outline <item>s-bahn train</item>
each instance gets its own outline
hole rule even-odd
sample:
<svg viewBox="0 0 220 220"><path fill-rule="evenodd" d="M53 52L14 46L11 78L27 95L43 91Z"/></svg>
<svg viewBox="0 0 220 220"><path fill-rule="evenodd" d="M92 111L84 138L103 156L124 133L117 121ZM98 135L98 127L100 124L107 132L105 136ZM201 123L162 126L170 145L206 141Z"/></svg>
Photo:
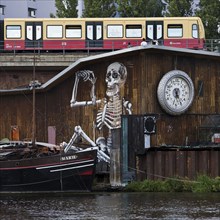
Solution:
<svg viewBox="0 0 220 220"><path fill-rule="evenodd" d="M125 48L128 44L134 46L139 46L144 37L148 43L156 42L160 45L183 48L198 49L203 49L204 45L205 35L203 23L199 17L159 17L149 18L145 18L54 18L40 19L42 18L6 19L2 20L0 24L0 44L2 50L22 50L22 51L35 49L40 50L96 50L115 50Z"/></svg>

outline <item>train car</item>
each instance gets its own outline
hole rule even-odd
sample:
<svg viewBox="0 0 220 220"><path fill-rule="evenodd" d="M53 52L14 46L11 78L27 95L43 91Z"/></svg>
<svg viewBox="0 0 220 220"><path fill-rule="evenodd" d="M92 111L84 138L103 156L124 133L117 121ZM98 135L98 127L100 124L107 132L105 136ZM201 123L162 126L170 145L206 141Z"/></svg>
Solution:
<svg viewBox="0 0 220 220"><path fill-rule="evenodd" d="M38 18L16 19L4 19L4 50L34 50L32 49L44 50L115 50L127 47L128 43L133 46L139 45L144 37L148 43L157 42L161 45L183 48L199 49L203 49L205 36L204 29L201 19L198 17L164 17L158 18L153 18L54 18L42 19Z"/></svg>

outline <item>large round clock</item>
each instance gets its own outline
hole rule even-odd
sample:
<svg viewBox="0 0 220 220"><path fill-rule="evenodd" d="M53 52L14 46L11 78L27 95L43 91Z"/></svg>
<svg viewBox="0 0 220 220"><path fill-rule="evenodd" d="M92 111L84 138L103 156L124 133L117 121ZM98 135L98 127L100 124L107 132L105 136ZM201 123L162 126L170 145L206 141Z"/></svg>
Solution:
<svg viewBox="0 0 220 220"><path fill-rule="evenodd" d="M185 72L178 70L172 70L164 75L160 81L158 86L157 93L158 100L161 106L168 114L175 115L179 115L183 113L189 108L193 101L194 95L194 87L193 83L191 79Z"/></svg>

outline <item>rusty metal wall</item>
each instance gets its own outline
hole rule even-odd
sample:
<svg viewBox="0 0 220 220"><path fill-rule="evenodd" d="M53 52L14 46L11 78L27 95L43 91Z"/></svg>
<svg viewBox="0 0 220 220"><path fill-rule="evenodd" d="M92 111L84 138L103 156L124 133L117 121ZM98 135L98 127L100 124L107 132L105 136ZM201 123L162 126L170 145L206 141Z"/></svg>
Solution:
<svg viewBox="0 0 220 220"><path fill-rule="evenodd" d="M139 156L136 159L137 169L136 173L137 175L137 179L142 180L147 179L156 180L158 179L163 180L169 177L176 177L187 178L191 180L195 179L199 175L207 175L214 178L220 176L220 148L201 148L199 149L151 149L147 151L145 155Z"/></svg>

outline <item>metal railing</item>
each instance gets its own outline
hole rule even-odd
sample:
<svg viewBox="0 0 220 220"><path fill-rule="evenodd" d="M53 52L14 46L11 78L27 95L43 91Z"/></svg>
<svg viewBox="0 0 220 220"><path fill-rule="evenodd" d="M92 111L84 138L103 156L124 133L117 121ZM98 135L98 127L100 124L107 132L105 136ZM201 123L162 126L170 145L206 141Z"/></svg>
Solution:
<svg viewBox="0 0 220 220"><path fill-rule="evenodd" d="M207 50L208 51L220 53L220 39L206 39L205 44L204 50Z"/></svg>

